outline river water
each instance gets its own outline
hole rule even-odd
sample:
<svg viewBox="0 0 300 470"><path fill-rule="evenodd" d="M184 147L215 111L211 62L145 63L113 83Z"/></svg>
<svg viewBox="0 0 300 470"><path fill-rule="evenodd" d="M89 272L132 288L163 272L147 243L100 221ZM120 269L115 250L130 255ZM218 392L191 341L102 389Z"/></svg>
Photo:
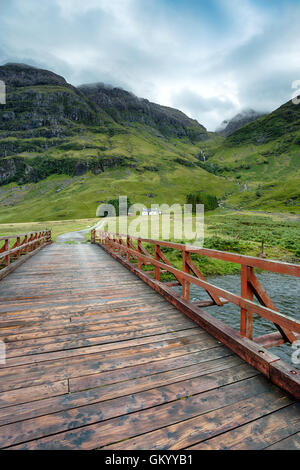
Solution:
<svg viewBox="0 0 300 470"><path fill-rule="evenodd" d="M257 275L258 278L280 313L287 315L300 321L300 280L296 277L265 272ZM210 314L221 320L239 332L240 326L240 308L231 303L229 303L221 307L213 306L203 308ZM236 294L240 294L240 275L227 275L225 276L208 277L207 281L219 287ZM255 314L254 319L254 337L277 331L276 327L269 321ZM295 350L289 344L285 344L269 349L275 354L288 363L300 369L300 364L296 364L292 362L292 354ZM191 285L191 294L190 301L205 300L211 300L204 290L197 286ZM176 287L175 290L180 294L181 288Z"/></svg>

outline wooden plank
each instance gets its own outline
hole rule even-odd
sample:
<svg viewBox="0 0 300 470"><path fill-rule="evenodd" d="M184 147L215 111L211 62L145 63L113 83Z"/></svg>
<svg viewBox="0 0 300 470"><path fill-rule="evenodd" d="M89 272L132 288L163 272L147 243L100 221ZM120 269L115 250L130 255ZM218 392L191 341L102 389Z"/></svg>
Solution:
<svg viewBox="0 0 300 470"><path fill-rule="evenodd" d="M106 449L133 450L150 449L173 450L186 448L191 450L196 448L197 443L242 425L285 407L291 404L291 400L277 391L260 393L255 395L227 406L201 414L197 416L169 426L148 433L130 440L122 442L116 442L119 436L118 433L114 438L116 443L103 448ZM41 445L37 448L43 448Z"/></svg>
<svg viewBox="0 0 300 470"><path fill-rule="evenodd" d="M48 383L44 385L36 386L25 388L16 389L9 391L0 393L0 408L5 408L5 412L10 415L14 413L13 405L27 403L36 400L40 401L46 398L65 394L69 392L67 379L63 381ZM0 413L1 416L1 410Z"/></svg>
<svg viewBox="0 0 300 470"><path fill-rule="evenodd" d="M154 352L142 350L141 352L135 352L128 349L126 353L121 350L112 351L98 354L60 359L53 361L47 361L43 363L23 365L0 370L0 391L5 391L24 386L31 386L46 383L50 381L58 381L73 377L77 377L96 373L98 371L110 371L135 365L158 361L169 358L179 357L186 354L201 351L215 349L217 345L213 341L205 342L200 341L194 344L189 344L178 347L160 349Z"/></svg>
<svg viewBox="0 0 300 470"><path fill-rule="evenodd" d="M241 307L240 324L240 329L241 335L246 337L253 340L253 313L249 312L247 308ZM253 268L243 265L241 267L241 296L252 301L253 301L253 294L249 280Z"/></svg>
<svg viewBox="0 0 300 470"><path fill-rule="evenodd" d="M268 447L267 446L267 450L299 450L300 448L300 432L297 433L272 445Z"/></svg>
<svg viewBox="0 0 300 470"><path fill-rule="evenodd" d="M96 353L121 349L126 354L126 348L135 347L139 345L145 345L149 344L151 345L140 350L145 350L145 351L149 349L154 350L157 348L161 347L162 341L167 340L172 340L174 341L169 343L173 348L176 342L177 346L181 344L191 344L198 341L200 335L203 339L203 334L202 334L194 330L194 335L191 335L190 330L184 331L173 332L155 336L142 336L137 339L135 334L133 339L126 338L121 341L111 342L111 337L106 337L104 342L101 341L99 345L94 346L90 345L86 347L77 344L74 349L59 349L58 351L38 353L25 356L20 353L20 356L6 357L6 363L0 368L2 369L15 366L36 363L65 358L76 357L84 355L91 355ZM160 329L156 332L160 333Z"/></svg>
<svg viewBox="0 0 300 470"><path fill-rule="evenodd" d="M150 239L138 238L143 242L155 245L155 243L159 243L159 245L181 251L185 250L191 253L199 254L210 257L243 265L255 267L273 272L284 274L288 274L300 277L300 265L270 260L244 255L205 248L199 248L178 243ZM137 237L130 236L133 239L137 239Z"/></svg>
<svg viewBox="0 0 300 470"><path fill-rule="evenodd" d="M125 367L120 369L100 372L84 376L79 376L76 378L70 378L69 383L71 392L81 390L102 386L106 384L127 380L167 371L173 369L177 369L197 364L201 370L206 367L206 363L218 359L229 357L232 355L229 349L222 347L212 349L190 354L184 354L175 358L167 359L155 362L150 362L145 364Z"/></svg>
<svg viewBox="0 0 300 470"><path fill-rule="evenodd" d="M258 268L263 270L300 277L300 265L296 264L281 262L243 255L238 254L203 248L200 249L191 247L186 247L190 253L197 253L206 256L211 257L225 261L233 262L239 264Z"/></svg>
<svg viewBox="0 0 300 470"><path fill-rule="evenodd" d="M63 336L67 332L74 333L82 331L88 331L100 329L102 324L103 325L109 322L109 318L120 321L125 321L141 319L148 319L151 309L149 305L149 313L145 312L145 309L140 309L140 312L136 312L137 308L133 309L129 307L120 309L119 313L114 309L108 309L102 313L96 310L90 310L89 313L78 314L74 312L65 315L62 311L61 318L49 318L45 313L44 317L39 315L33 318L31 317L30 321L24 323L23 318L15 317L15 321L10 317L7 322L0 323L0 331L5 336L5 341L15 341L28 339L37 337L52 336ZM172 313L174 319L178 319L181 314L176 314L170 309L162 308L161 311L153 316L154 320L158 321L163 318L165 318ZM40 325L44 325L42 330ZM62 325L65 325L62 331Z"/></svg>
<svg viewBox="0 0 300 470"><path fill-rule="evenodd" d="M262 286L254 273L252 268L249 274L249 282L254 293L262 305L264 305L269 308L273 310L278 311L278 310ZM287 329L281 327L275 323L275 325L284 338L288 341L292 343L295 341L296 337L292 332Z"/></svg>
<svg viewBox="0 0 300 470"><path fill-rule="evenodd" d="M25 407L15 406L12 410L2 409L0 421L1 425L18 422L46 415L55 414L52 421L58 423L59 416L60 427L56 431L70 429L73 411L71 411L68 418L65 411L80 408L85 424L92 423L106 418L103 410L108 409L110 417L119 416L125 410L124 414L141 409L145 409L185 397L187 393L191 396L214 389L218 387L234 383L241 378L246 379L256 376L258 372L243 364L239 366L222 370L222 374L218 372L199 376L191 369L191 379L183 380L188 374L183 375L169 371L157 377L153 376L123 383L121 387L119 383L110 385L103 388L84 391L61 397L57 397L29 404ZM31 421L32 427L39 428L43 419ZM1 427L1 435L7 430L17 429L17 426L6 428ZM48 431L43 425L43 435L47 435ZM81 423L76 419L76 428ZM62 415L64 419L63 427L61 420ZM89 414L93 410L92 418ZM94 411L98 412L96 416ZM63 413L58 414L61 410Z"/></svg>
<svg viewBox="0 0 300 470"><path fill-rule="evenodd" d="M193 447L194 449L201 450L261 450L295 433L300 430L300 404L296 403L279 410L254 421L211 439L202 442Z"/></svg>
<svg viewBox="0 0 300 470"><path fill-rule="evenodd" d="M187 256L187 260L186 261L188 265L192 271L195 275L197 277L205 281L205 278L201 272L193 262L191 259L190 253L189 252L185 252ZM224 304L223 303L219 297L219 296L214 294L214 293L207 291L206 290L207 293L211 298L215 305L221 306Z"/></svg>
<svg viewBox="0 0 300 470"><path fill-rule="evenodd" d="M32 232L19 234L6 236L2 236L0 237L0 241L8 239L14 239L18 237L22 237L28 235L26 236L33 235L34 235L42 232L38 231L36 232Z"/></svg>
<svg viewBox="0 0 300 470"><path fill-rule="evenodd" d="M273 332L275 333L271 333L260 336L261 337L254 338L254 342L259 345L260 345L265 348L269 348L277 346L285 343L285 340L280 332Z"/></svg>
<svg viewBox="0 0 300 470"><path fill-rule="evenodd" d="M67 395L62 397L57 396L38 400L31 403L27 403L26 407L19 405L17 401L14 406L0 410L0 424L7 424L52 413L74 408L85 405L113 399L135 393L153 389L154 388L185 381L188 379L205 376L201 384L201 390L208 390L214 388L219 379L219 371L223 372L233 368L234 370L228 372L227 381L230 377L234 378L236 372L244 370L248 377L257 375L259 373L245 364L236 357L227 357L209 361L204 363L201 368L196 364L182 368L176 368L157 373L151 375L129 378L120 382L105 384L104 386L81 391L73 391ZM32 389L19 389L14 392L17 400L23 402L22 390L34 390ZM227 374L224 374L220 380L222 381Z"/></svg>
<svg viewBox="0 0 300 470"><path fill-rule="evenodd" d="M144 322L136 320L131 322L130 321L124 322L123 329L120 325L112 324L110 328L109 323L99 323L95 330L75 332L74 333L64 334L52 337L53 336L45 336L40 338L36 337L22 340L12 341L7 341L7 351L11 351L17 355L19 355L17 350L21 349L25 351L36 350L40 347L42 352L47 350L47 345L50 345L50 350L53 344L58 350L60 347L60 343L65 344L73 343L75 348L77 342L83 343L86 339L88 341L95 337L96 342L99 337L98 343L101 337L110 333L113 334L121 334L126 332L135 331L159 327L168 327L168 321L159 321L161 320ZM193 327L193 324L189 322L184 318L175 320L173 325L174 330L185 329ZM3 335L4 341L5 339L5 335Z"/></svg>
<svg viewBox="0 0 300 470"><path fill-rule="evenodd" d="M200 379L192 379L186 384L179 383L134 395L130 400L122 398L90 406L86 409L82 407L66 411L61 415L49 415L26 422L26 427L19 423L1 427L0 446L12 446L21 441L31 441L19 447L23 449L45 449L49 448L64 449L91 449L104 446L113 442L118 441L160 428L168 424L184 420L221 408L228 406L241 397L253 399L256 394L265 391L269 384L261 377L255 377L226 385L210 391L190 396L186 394L197 393ZM63 426L67 426L69 430L62 433ZM45 437L59 432L59 436ZM169 401L175 398L186 398L182 400ZM41 436L37 441L31 439ZM245 377L244 373L239 377ZM276 397L272 394L275 401Z"/></svg>
<svg viewBox="0 0 300 470"><path fill-rule="evenodd" d="M40 329L40 338L49 337L49 342L51 342L51 338L60 337L70 338L66 333L75 334L84 333L91 334L93 331L97 333L103 331L103 335L107 334L107 320L101 321L101 317L95 315L91 318L70 322L69 318L64 319L60 322L54 321L45 322L45 325L40 321L33 322L31 323L40 327L32 327L32 333L30 327L30 323L26 323L24 328L23 322L21 322L4 327L0 330L3 335L4 340L8 343L15 343L19 341L38 338L38 329ZM165 321L161 322L159 317L154 317L153 324L150 325L150 328L144 327L141 333L143 336L143 331L154 330L160 326L167 327L168 323ZM194 324L183 323L181 319L174 315L173 321L182 325L182 330L187 329L186 326L191 329L196 328ZM111 334L118 334L122 327L115 326ZM133 326L139 326L143 322L133 322ZM137 317L133 314L133 319L134 321ZM119 322L123 320L121 315ZM41 324L43 326L43 330L41 332ZM166 312L162 312L163 316Z"/></svg>
<svg viewBox="0 0 300 470"><path fill-rule="evenodd" d="M270 365L270 379L280 387L287 391L298 400L300 400L300 370L292 366L287 366L286 363L281 360L275 362Z"/></svg>

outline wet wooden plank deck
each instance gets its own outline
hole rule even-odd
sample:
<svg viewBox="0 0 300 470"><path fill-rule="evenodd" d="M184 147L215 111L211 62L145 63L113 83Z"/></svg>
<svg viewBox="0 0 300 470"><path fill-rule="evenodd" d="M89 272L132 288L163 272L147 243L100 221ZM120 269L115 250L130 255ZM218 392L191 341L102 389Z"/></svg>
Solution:
<svg viewBox="0 0 300 470"><path fill-rule="evenodd" d="M24 449L230 449L299 448L300 415L299 404L209 335L96 245L62 245L54 244L41 251L0 283L0 333L7 346L7 361L0 368L0 448Z"/></svg>

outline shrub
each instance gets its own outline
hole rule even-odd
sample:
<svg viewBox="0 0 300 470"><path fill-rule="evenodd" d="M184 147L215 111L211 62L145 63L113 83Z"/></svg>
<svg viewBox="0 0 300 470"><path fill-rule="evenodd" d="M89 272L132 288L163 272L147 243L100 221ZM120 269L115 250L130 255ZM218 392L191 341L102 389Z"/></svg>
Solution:
<svg viewBox="0 0 300 470"><path fill-rule="evenodd" d="M107 200L107 204L109 204L113 205L116 211L116 216L119 216L119 199L112 199L108 201ZM127 202L127 212L128 210L132 204L128 197Z"/></svg>
<svg viewBox="0 0 300 470"><path fill-rule="evenodd" d="M200 191L196 191L198 192L188 194L186 200L187 204L191 204L193 209L192 208L193 212L196 212L196 205L199 204L203 204L206 211L211 210L212 210L218 207L218 201L216 197L207 193Z"/></svg>

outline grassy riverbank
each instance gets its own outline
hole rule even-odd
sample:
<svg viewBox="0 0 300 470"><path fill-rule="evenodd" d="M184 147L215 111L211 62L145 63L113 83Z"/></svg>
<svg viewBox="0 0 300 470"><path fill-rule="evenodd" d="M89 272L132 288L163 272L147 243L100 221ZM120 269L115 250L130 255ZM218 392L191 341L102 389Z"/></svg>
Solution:
<svg viewBox="0 0 300 470"><path fill-rule="evenodd" d="M205 214L205 224L204 231L205 237L204 246L208 248L237 253L257 257L261 251L262 240L264 243L264 252L267 258L277 260L296 263L300 261L300 218L292 214L273 214L245 211L234 211L220 208L214 211ZM240 269L239 265L197 255L192 255L193 260L205 275L221 275L238 273ZM181 268L182 262L181 253L164 247L163 252L176 267ZM190 240L182 239L177 239L171 236L171 241L188 244ZM146 245L148 251L153 252L153 245ZM147 237L151 238L150 230ZM171 220L171 235L173 229ZM128 218L130 223L133 218Z"/></svg>

